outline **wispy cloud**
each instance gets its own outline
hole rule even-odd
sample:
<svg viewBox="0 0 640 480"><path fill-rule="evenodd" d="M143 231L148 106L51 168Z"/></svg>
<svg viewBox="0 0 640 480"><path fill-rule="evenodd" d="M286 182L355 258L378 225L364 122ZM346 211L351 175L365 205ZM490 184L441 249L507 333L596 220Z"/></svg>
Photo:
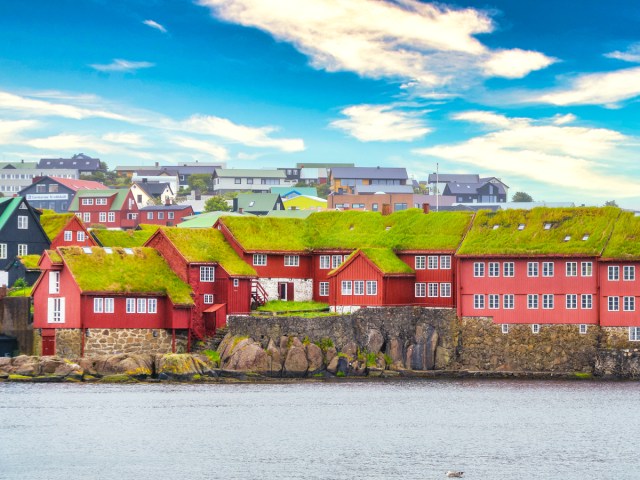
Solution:
<svg viewBox="0 0 640 480"><path fill-rule="evenodd" d="M19 135L24 132L38 127L40 123L34 120L0 120L0 143L9 142L13 140Z"/></svg>
<svg viewBox="0 0 640 480"><path fill-rule="evenodd" d="M547 67L558 60L547 56L539 52L515 49L503 50L492 53L484 63L484 71L489 76L495 76L509 78L520 78L524 77L534 70L539 70Z"/></svg>
<svg viewBox="0 0 640 480"><path fill-rule="evenodd" d="M141 22L144 24L163 33L167 33L167 29L162 25L150 19L148 19Z"/></svg>
<svg viewBox="0 0 640 480"><path fill-rule="evenodd" d="M640 63L640 42L629 45L626 51L615 51L605 54L604 56L609 58L616 59L628 62L636 63Z"/></svg>
<svg viewBox="0 0 640 480"><path fill-rule="evenodd" d="M418 118L416 113L398 110L389 105L369 105L365 104L351 106L344 109L340 112L347 118L333 121L330 125L343 131L363 142L376 141L411 141L422 137L431 132L422 119Z"/></svg>
<svg viewBox="0 0 640 480"><path fill-rule="evenodd" d="M114 59L111 63L107 64L90 64L91 67L98 71L105 72L134 72L140 69L150 68L156 65L150 62L144 61L132 61L121 59Z"/></svg>
<svg viewBox="0 0 640 480"><path fill-rule="evenodd" d="M209 155L218 160L226 160L230 157L227 149L215 143L196 139L190 137L180 136L170 136L170 142L181 147L186 148L208 154Z"/></svg>

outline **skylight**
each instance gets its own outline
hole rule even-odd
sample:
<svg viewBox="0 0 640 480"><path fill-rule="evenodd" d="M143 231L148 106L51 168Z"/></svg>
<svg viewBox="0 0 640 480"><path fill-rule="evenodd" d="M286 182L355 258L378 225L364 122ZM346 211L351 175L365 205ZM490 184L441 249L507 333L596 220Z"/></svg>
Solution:
<svg viewBox="0 0 640 480"><path fill-rule="evenodd" d="M589 234L584 234L582 238L583 241L585 241L589 239Z"/></svg>
<svg viewBox="0 0 640 480"><path fill-rule="evenodd" d="M571 236L570 235L566 235L564 238L564 241L567 242L571 239Z"/></svg>
<svg viewBox="0 0 640 480"><path fill-rule="evenodd" d="M131 248L124 248L125 253L129 255L133 255L133 249Z"/></svg>
<svg viewBox="0 0 640 480"><path fill-rule="evenodd" d="M550 223L545 223L544 225L544 229L547 230L551 229L552 224Z"/></svg>
<svg viewBox="0 0 640 480"><path fill-rule="evenodd" d="M104 247L104 252L107 254L112 254L113 252L112 248L110 247Z"/></svg>
<svg viewBox="0 0 640 480"><path fill-rule="evenodd" d="M255 205L255 201L250 201L249 206L249 207L253 207Z"/></svg>
<svg viewBox="0 0 640 480"><path fill-rule="evenodd" d="M525 226L525 224L519 224L518 226L518 230L524 230Z"/></svg>
<svg viewBox="0 0 640 480"><path fill-rule="evenodd" d="M89 247L82 247L84 253L88 254L92 254L92 249Z"/></svg>
<svg viewBox="0 0 640 480"><path fill-rule="evenodd" d="M493 226L493 230L496 230L500 228L500 225L496 224L494 225Z"/></svg>

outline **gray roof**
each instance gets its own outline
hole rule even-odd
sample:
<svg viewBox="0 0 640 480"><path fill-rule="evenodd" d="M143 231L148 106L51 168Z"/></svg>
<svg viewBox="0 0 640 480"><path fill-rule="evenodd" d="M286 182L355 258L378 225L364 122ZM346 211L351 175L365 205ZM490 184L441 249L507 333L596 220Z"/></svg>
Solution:
<svg viewBox="0 0 640 480"><path fill-rule="evenodd" d="M165 168L157 168L155 169L140 170L135 172L135 176L162 176L163 174L171 176L177 176L179 171Z"/></svg>
<svg viewBox="0 0 640 480"><path fill-rule="evenodd" d="M428 183L448 183L452 182L463 183L480 183L480 178L478 174L437 174L433 173L428 175Z"/></svg>
<svg viewBox="0 0 640 480"><path fill-rule="evenodd" d="M333 177L333 178L356 179L401 179L408 180L408 175L406 169L404 168L372 167L338 167L330 169Z"/></svg>
<svg viewBox="0 0 640 480"><path fill-rule="evenodd" d="M56 159L48 158L44 158L39 161L37 168L48 169L59 168L63 168L83 170L98 170L100 167L100 159L90 157L82 153L74 155L72 158L67 159L61 158Z"/></svg>
<svg viewBox="0 0 640 480"><path fill-rule="evenodd" d="M149 195L153 197L157 197L161 195L168 187L171 191L170 183L152 182L133 182L137 185Z"/></svg>
<svg viewBox="0 0 640 480"><path fill-rule="evenodd" d="M473 194L477 193L479 189L488 184L494 185L498 190L501 195L506 193L504 186L501 182L499 183L494 183L487 181L476 183L462 183L452 182L447 184L448 191L453 195L462 194Z"/></svg>
<svg viewBox="0 0 640 480"><path fill-rule="evenodd" d="M247 178L286 178L286 173L283 171L275 169L225 169L221 168L219 169L215 169L215 176L223 178L240 178L238 177Z"/></svg>
<svg viewBox="0 0 640 480"><path fill-rule="evenodd" d="M183 175L204 174L212 175L215 170L221 168L221 165L216 165L177 165L169 167Z"/></svg>
<svg viewBox="0 0 640 480"><path fill-rule="evenodd" d="M354 188L356 194L372 194L380 192L387 193L407 193L409 194L414 193L413 187L410 185L356 185Z"/></svg>
<svg viewBox="0 0 640 480"><path fill-rule="evenodd" d="M239 194L234 200L234 206L237 205L237 209L241 208L245 211L251 212L260 211L266 211L273 210L280 198L280 194L263 193L247 194Z"/></svg>
<svg viewBox="0 0 640 480"><path fill-rule="evenodd" d="M190 204L172 204L170 205L160 205L146 206L139 209L141 211L177 211L184 210L192 208Z"/></svg>

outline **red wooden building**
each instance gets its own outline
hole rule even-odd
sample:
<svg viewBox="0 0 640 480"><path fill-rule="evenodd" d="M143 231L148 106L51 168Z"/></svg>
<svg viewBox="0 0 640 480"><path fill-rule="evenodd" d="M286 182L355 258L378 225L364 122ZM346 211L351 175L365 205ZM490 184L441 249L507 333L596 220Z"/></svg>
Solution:
<svg viewBox="0 0 640 480"><path fill-rule="evenodd" d="M55 214L51 215L42 215L41 222L45 231L50 238L51 242L51 249L55 250L57 247L74 246L97 246L96 242L79 218L72 214Z"/></svg>
<svg viewBox="0 0 640 480"><path fill-rule="evenodd" d="M139 216L139 210L132 193L130 189L112 189L108 190L79 190L73 199L69 208L69 211L74 213L89 227L96 225L112 228L130 229L135 227L140 223Z"/></svg>
<svg viewBox="0 0 640 480"><path fill-rule="evenodd" d="M168 205L158 205L141 207L139 213L140 223L167 226L173 226L183 222L183 218L194 215L193 206L186 204L172 204Z"/></svg>

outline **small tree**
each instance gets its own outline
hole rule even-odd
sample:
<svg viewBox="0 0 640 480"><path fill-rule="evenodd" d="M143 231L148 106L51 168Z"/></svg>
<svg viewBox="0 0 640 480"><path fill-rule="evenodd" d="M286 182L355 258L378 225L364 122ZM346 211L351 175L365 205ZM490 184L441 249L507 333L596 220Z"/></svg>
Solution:
<svg viewBox="0 0 640 480"><path fill-rule="evenodd" d="M13 285L13 289L18 290L24 290L29 286L25 279L26 278L20 277L15 281Z"/></svg>
<svg viewBox="0 0 640 480"><path fill-rule="evenodd" d="M193 190L198 189L202 192L205 192L209 190L210 180L211 182L211 176L208 174L192 174L189 178L188 183L189 187Z"/></svg>
<svg viewBox="0 0 640 480"><path fill-rule="evenodd" d="M606 201L604 205L605 207L608 206L614 207L618 207L618 205L615 200L610 200L612 201Z"/></svg>
<svg viewBox="0 0 640 480"><path fill-rule="evenodd" d="M206 201L204 207L204 212L223 211L230 211L231 209L227 203L225 199L219 196L213 196Z"/></svg>
<svg viewBox="0 0 640 480"><path fill-rule="evenodd" d="M513 195L512 200L514 202L532 202L534 201L532 197L528 193L524 192L517 192Z"/></svg>

